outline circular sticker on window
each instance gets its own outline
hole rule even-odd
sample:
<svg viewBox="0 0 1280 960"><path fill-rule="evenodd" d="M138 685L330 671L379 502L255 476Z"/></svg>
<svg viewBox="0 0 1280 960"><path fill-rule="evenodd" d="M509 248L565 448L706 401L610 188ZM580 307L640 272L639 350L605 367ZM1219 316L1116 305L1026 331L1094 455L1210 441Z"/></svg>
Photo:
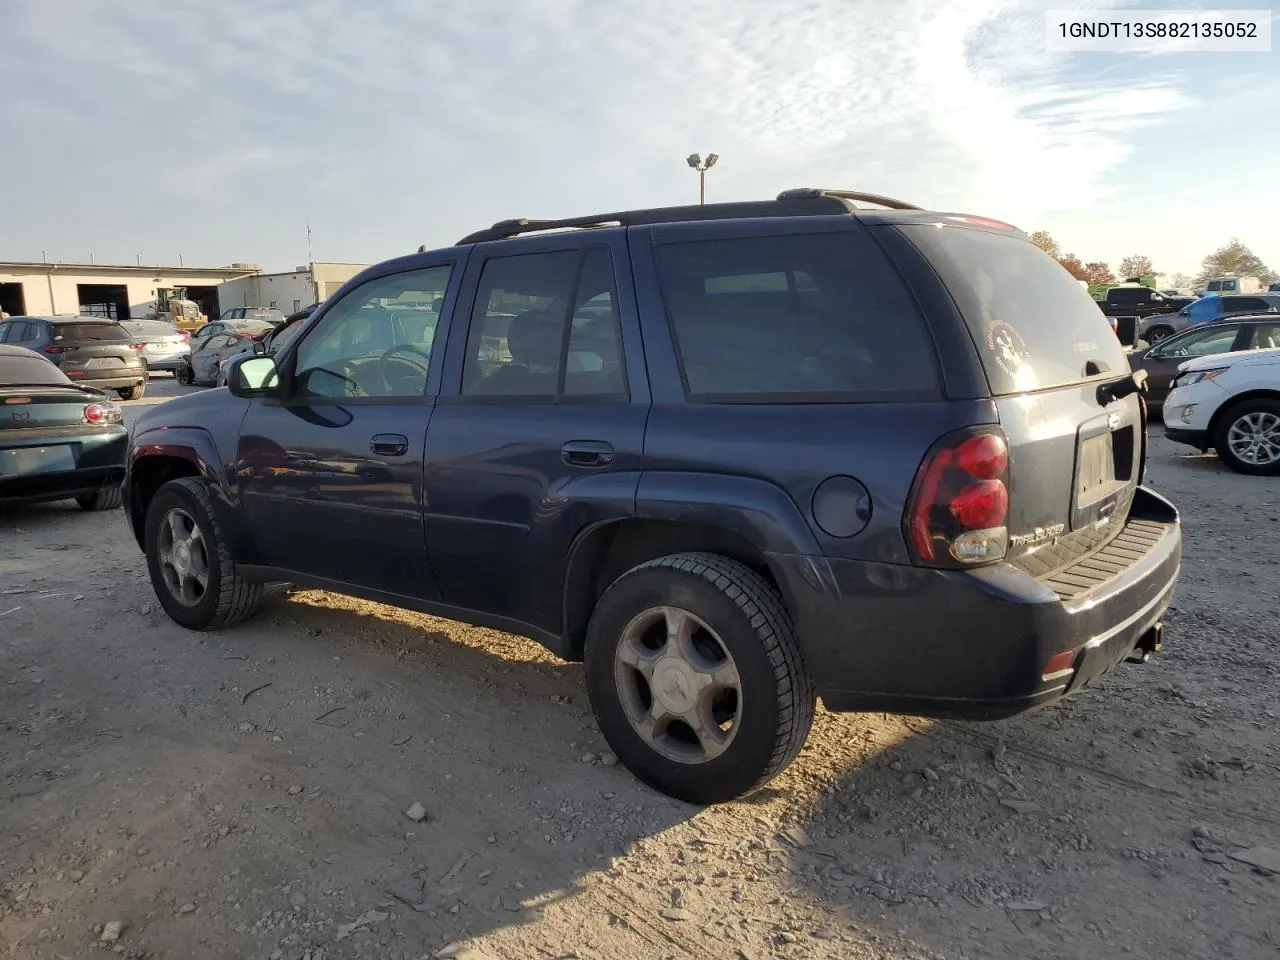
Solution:
<svg viewBox="0 0 1280 960"><path fill-rule="evenodd" d="M986 348L992 353L997 363L1006 374L1012 378L1016 378L1029 359L1029 354L1025 342L1014 326L1004 321L994 320L987 324L985 339Z"/></svg>

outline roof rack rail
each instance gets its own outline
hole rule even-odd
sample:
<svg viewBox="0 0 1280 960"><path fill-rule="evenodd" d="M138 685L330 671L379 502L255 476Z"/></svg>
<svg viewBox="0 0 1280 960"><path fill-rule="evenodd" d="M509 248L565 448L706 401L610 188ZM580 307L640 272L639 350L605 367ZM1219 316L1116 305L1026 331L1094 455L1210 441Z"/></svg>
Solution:
<svg viewBox="0 0 1280 960"><path fill-rule="evenodd" d="M923 210L919 206L885 196L862 192L821 188L797 188L784 191L777 196L778 201L817 197L831 197L851 201L859 201L897 210Z"/></svg>
<svg viewBox="0 0 1280 960"><path fill-rule="evenodd" d="M493 240L508 239L525 234L571 228L596 228L610 226L625 226L701 220L849 214L852 205L835 193L827 191L808 191L792 196L781 195L777 200L736 202L642 209L555 220L539 220L517 219L501 221L488 228L477 231L462 238L456 245L465 245Z"/></svg>

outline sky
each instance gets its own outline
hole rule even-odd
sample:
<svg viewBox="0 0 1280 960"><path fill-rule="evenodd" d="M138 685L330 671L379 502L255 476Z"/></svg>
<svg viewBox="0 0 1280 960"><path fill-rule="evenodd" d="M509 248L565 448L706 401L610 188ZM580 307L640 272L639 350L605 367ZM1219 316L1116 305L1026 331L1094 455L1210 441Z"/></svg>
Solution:
<svg viewBox="0 0 1280 960"><path fill-rule="evenodd" d="M1101 0L612 0L118 0L0 0L0 258L201 265L247 261L284 271L308 262L308 221L314 260L373 262L428 246L446 246L474 229L513 217L548 218L697 201L697 177L683 159L693 151L721 155L707 178L708 200L760 199L795 186L839 187L895 196L930 209L972 212L1051 232L1066 252L1116 265L1127 254L1146 254L1161 272L1195 274L1203 257L1236 236L1279 270L1280 49L1267 53L1053 53L1046 51L1044 10L1138 6ZM1217 7L1266 8L1268 0L1231 0ZM1193 6L1178 0L1156 0L1145 7Z"/></svg>

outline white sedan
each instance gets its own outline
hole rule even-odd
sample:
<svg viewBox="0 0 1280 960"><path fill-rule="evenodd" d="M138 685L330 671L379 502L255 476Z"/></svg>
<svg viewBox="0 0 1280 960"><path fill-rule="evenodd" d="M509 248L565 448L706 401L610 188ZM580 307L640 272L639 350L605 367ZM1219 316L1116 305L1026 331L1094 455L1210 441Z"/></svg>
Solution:
<svg viewBox="0 0 1280 960"><path fill-rule="evenodd" d="M1163 418L1169 438L1206 452L1212 446L1227 466L1240 473L1259 475L1280 474L1280 348L1205 356L1182 364L1163 407Z"/></svg>

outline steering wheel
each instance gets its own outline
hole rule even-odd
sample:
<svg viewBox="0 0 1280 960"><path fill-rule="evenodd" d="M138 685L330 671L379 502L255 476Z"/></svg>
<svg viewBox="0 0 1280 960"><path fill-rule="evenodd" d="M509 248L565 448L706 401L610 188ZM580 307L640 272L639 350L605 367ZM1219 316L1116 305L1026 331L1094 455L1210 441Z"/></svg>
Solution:
<svg viewBox="0 0 1280 960"><path fill-rule="evenodd" d="M383 352L379 360L378 373L383 386L389 396L396 392L396 387L389 382L387 373L388 361L394 356L401 353L415 354L422 358L422 362L413 357L399 357L400 361L414 367L420 367L424 381L428 373L430 356L428 352L409 344L399 344L391 347Z"/></svg>

